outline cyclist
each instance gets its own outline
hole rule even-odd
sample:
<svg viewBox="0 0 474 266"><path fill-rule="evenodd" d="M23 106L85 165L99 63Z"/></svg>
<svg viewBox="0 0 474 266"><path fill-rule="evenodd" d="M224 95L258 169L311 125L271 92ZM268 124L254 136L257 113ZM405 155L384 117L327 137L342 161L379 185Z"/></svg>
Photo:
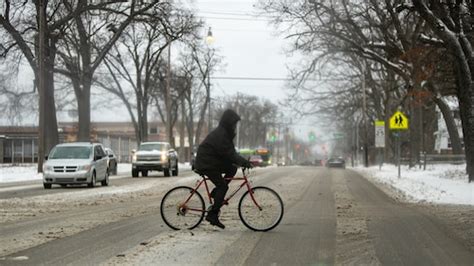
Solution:
<svg viewBox="0 0 474 266"><path fill-rule="evenodd" d="M215 186L210 195L214 200L214 204L205 219L213 225L224 229L225 225L220 222L218 218L219 211L223 203L224 198L227 191L230 180L225 180L225 178L234 177L237 171L236 165L248 168L252 167L251 163L236 152L233 140L236 134L236 128L237 124L240 120L240 116L233 110L229 109L224 111L219 123L218 127L211 131L198 148L195 163L196 172L206 175L212 181ZM224 174L224 179L222 176Z"/></svg>

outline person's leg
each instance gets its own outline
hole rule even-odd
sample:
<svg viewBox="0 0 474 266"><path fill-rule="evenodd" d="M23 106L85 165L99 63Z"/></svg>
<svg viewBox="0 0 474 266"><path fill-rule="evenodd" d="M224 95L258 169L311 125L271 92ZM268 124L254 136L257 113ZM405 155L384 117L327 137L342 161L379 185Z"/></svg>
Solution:
<svg viewBox="0 0 474 266"><path fill-rule="evenodd" d="M212 209L218 211L221 207L226 193L228 189L228 183L222 178L221 173L217 172L208 172L210 173L206 173L206 174L215 186L215 187L211 193L211 197L212 196L214 200L213 207Z"/></svg>
<svg viewBox="0 0 474 266"><path fill-rule="evenodd" d="M235 176L237 172L237 167L231 164L230 165L223 170L225 171L223 171L225 175L224 174L224 178L230 178ZM226 180L228 185L231 180Z"/></svg>
<svg viewBox="0 0 474 266"><path fill-rule="evenodd" d="M226 227L219 221L218 217L219 211L221 207L226 193L228 189L227 183L222 177L220 172L209 172L205 175L214 183L215 187L211 193L213 196L214 202L211 209L206 216L206 220L210 222L211 224L219 227L223 229Z"/></svg>

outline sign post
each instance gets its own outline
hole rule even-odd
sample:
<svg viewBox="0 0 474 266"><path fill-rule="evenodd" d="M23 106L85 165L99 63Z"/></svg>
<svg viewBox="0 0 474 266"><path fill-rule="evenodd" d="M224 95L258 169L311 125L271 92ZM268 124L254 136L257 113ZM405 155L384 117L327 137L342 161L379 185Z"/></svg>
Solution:
<svg viewBox="0 0 474 266"><path fill-rule="evenodd" d="M397 154L398 174L398 178L402 177L401 176L401 167L400 163L401 159L400 160L401 148L401 143L400 139L402 130L407 130L409 127L409 121L407 117L400 111L396 111L391 117L389 122L390 122L389 126L392 131L396 131L395 133L397 149Z"/></svg>
<svg viewBox="0 0 474 266"><path fill-rule="evenodd" d="M384 121L376 120L375 123L375 146L378 150L377 159L379 166L379 170L380 170L382 166L384 161L383 154L383 148L385 148L385 123Z"/></svg>

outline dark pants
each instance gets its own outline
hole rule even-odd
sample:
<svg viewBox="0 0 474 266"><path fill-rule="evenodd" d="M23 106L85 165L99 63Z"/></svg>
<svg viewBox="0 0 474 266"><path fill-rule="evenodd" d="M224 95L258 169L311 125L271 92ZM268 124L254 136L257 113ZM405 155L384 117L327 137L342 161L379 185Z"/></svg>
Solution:
<svg viewBox="0 0 474 266"><path fill-rule="evenodd" d="M212 182L216 186L211 193L212 197L213 195L214 203L211 212L217 214L222 206L226 193L228 189L228 185L231 180L225 180L224 178L229 178L234 177L237 171L237 167L236 167L231 164L224 169L219 170L215 171L205 171L204 173ZM222 177L222 173L224 173L224 177Z"/></svg>

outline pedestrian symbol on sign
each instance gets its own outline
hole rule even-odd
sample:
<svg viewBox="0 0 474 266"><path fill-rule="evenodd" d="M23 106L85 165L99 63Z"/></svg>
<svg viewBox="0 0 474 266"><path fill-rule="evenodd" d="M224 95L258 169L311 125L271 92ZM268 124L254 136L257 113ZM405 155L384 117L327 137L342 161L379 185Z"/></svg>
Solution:
<svg viewBox="0 0 474 266"><path fill-rule="evenodd" d="M408 125L409 123L408 119L402 112L398 111L394 113L390 119L390 129L395 130L401 130L408 129Z"/></svg>
<svg viewBox="0 0 474 266"><path fill-rule="evenodd" d="M403 127L403 121L404 121L402 116L401 115L397 115L395 119L395 123L398 125L396 126Z"/></svg>

